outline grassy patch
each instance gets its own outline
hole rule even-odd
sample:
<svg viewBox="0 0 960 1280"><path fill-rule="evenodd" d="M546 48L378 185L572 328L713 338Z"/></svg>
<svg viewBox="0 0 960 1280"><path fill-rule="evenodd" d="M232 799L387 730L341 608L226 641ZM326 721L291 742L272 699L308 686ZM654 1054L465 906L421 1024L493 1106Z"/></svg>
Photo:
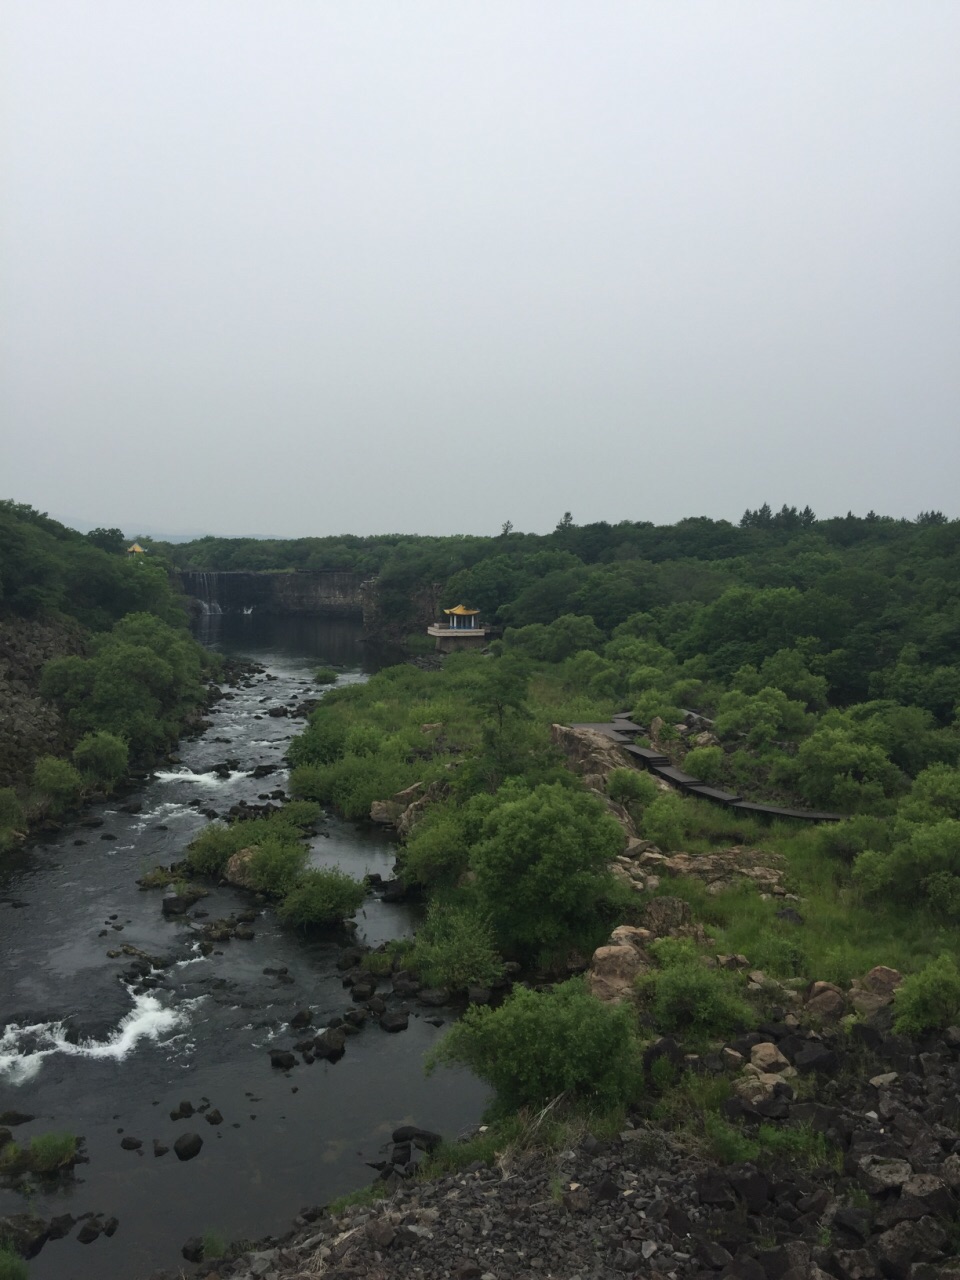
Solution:
<svg viewBox="0 0 960 1280"><path fill-rule="evenodd" d="M210 1260L220 1258L226 1254L228 1245L226 1239L221 1233L214 1231L206 1231L202 1237L203 1245L203 1260Z"/></svg>
<svg viewBox="0 0 960 1280"><path fill-rule="evenodd" d="M381 1182L377 1182L337 1198L327 1206L327 1210L330 1215L335 1217L343 1213L346 1208L356 1205L369 1205L374 1204L386 1198L391 1194L386 1185Z"/></svg>
<svg viewBox="0 0 960 1280"><path fill-rule="evenodd" d="M0 1243L0 1280L28 1280L29 1270L26 1262L5 1244Z"/></svg>

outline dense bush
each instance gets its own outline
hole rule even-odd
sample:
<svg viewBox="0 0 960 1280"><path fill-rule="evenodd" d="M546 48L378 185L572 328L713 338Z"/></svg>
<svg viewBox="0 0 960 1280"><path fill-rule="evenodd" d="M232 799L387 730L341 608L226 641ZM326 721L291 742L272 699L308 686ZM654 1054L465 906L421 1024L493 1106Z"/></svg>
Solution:
<svg viewBox="0 0 960 1280"><path fill-rule="evenodd" d="M38 759L33 769L32 784L47 809L54 814L61 814L79 799L83 788L83 780L77 770L68 762L52 756L43 756Z"/></svg>
<svg viewBox="0 0 960 1280"><path fill-rule="evenodd" d="M706 783L713 785L718 784L722 781L724 768L725 754L721 747L711 746L695 748L687 752L684 762L684 769L693 776Z"/></svg>
<svg viewBox="0 0 960 1280"><path fill-rule="evenodd" d="M426 918L418 931L410 964L428 985L459 992L472 985L489 987L503 977L504 963L496 948L493 930L489 920L475 909L444 903L435 903L430 906Z"/></svg>
<svg viewBox="0 0 960 1280"><path fill-rule="evenodd" d="M205 695L204 675L208 664L204 652L185 629L176 628L147 613L129 614L93 642L89 657L64 657L48 662L42 674L41 692L64 712L70 725L81 734L104 730L128 742L134 757L146 757L177 739L186 721L202 705Z"/></svg>
<svg viewBox="0 0 960 1280"><path fill-rule="evenodd" d="M288 759L293 766L328 764L340 758L344 752L347 732L337 723L326 716L314 712L306 729L291 743L287 753Z"/></svg>
<svg viewBox="0 0 960 1280"><path fill-rule="evenodd" d="M0 1242L0 1280L29 1280L29 1268L25 1261L4 1243Z"/></svg>
<svg viewBox="0 0 960 1280"><path fill-rule="evenodd" d="M214 876L220 875L233 853L246 846L246 834L243 829L244 824L227 825L215 821L190 843L185 854L185 860L191 870L199 874Z"/></svg>
<svg viewBox="0 0 960 1280"><path fill-rule="evenodd" d="M278 906L278 915L288 923L303 927L332 925L353 916L362 903L366 892L365 887L337 868L308 869L300 875Z"/></svg>
<svg viewBox="0 0 960 1280"><path fill-rule="evenodd" d="M894 1026L898 1032L913 1036L919 1036L929 1032L941 1030L960 1021L960 971L953 956L945 953L928 963L922 970L906 977L894 995Z"/></svg>
<svg viewBox="0 0 960 1280"><path fill-rule="evenodd" d="M889 759L881 747L859 741L845 729L824 726L800 745L797 757L798 781L803 793L812 803L848 812L858 809L884 809L884 799L901 791L906 781L902 773Z"/></svg>
<svg viewBox="0 0 960 1280"><path fill-rule="evenodd" d="M329 764L299 765L290 772L290 790L296 796L315 800L331 805L346 818L367 819L374 801L386 799L437 771L431 770L392 751L385 750L358 755L345 755Z"/></svg>
<svg viewBox="0 0 960 1280"><path fill-rule="evenodd" d="M556 784L538 786L533 792L500 802L484 819L480 839L472 849L471 862L480 896L491 918L501 946L530 955L581 943L598 925L597 907L609 885L608 863L620 852L624 839L622 829L594 798Z"/></svg>
<svg viewBox="0 0 960 1280"><path fill-rule="evenodd" d="M275 896L283 896L292 890L303 873L308 851L303 845L292 841L281 832L267 836L254 846L248 869L250 879L256 889Z"/></svg>
<svg viewBox="0 0 960 1280"><path fill-rule="evenodd" d="M641 831L644 837L652 841L664 851L675 851L681 848L684 841L686 816L684 800L675 794L663 792L644 810L641 822Z"/></svg>
<svg viewBox="0 0 960 1280"><path fill-rule="evenodd" d="M50 1132L45 1134L35 1135L29 1142L28 1155L30 1166L34 1171L42 1173L51 1173L73 1164L76 1160L78 1140L74 1135L62 1132Z"/></svg>
<svg viewBox="0 0 960 1280"><path fill-rule="evenodd" d="M587 993L580 980L572 980L543 993L518 987L499 1008L471 1007L446 1035L429 1058L430 1069L438 1063L462 1063L495 1088L499 1105L506 1109L541 1105L563 1094L607 1106L621 1105L634 1094L639 1078L637 1049L632 1015L626 1007L605 1005Z"/></svg>
<svg viewBox="0 0 960 1280"><path fill-rule="evenodd" d="M662 967L642 977L639 983L640 992L658 1031L685 1034L697 1040L728 1035L750 1025L754 1020L753 1012L740 994L737 976L718 969L707 968L691 943L665 938L652 946Z"/></svg>
<svg viewBox="0 0 960 1280"><path fill-rule="evenodd" d="M128 766L129 753L126 741L104 730L84 735L72 751L72 759L78 770L96 784L110 786L116 783L124 774Z"/></svg>
<svg viewBox="0 0 960 1280"><path fill-rule="evenodd" d="M17 829L23 821L24 816L21 804L14 788L6 787L0 789L0 831L13 829Z"/></svg>
<svg viewBox="0 0 960 1280"><path fill-rule="evenodd" d="M453 885L467 869L469 857L469 843L466 811L452 801L431 806L410 833L402 853L403 870L406 879L424 886Z"/></svg>
<svg viewBox="0 0 960 1280"><path fill-rule="evenodd" d="M657 798L659 791L653 779L647 774L634 769L623 768L613 770L607 780L607 792L615 802L627 805L636 805L641 808L649 804Z"/></svg>
<svg viewBox="0 0 960 1280"><path fill-rule="evenodd" d="M317 684L332 684L336 682L339 673L333 667L319 666L314 673L314 679Z"/></svg>

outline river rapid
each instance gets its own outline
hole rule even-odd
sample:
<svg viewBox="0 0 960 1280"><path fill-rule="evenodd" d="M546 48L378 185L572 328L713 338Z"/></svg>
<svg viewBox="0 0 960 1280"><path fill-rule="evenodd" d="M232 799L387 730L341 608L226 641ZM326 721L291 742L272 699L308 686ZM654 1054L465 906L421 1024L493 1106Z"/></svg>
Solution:
<svg viewBox="0 0 960 1280"><path fill-rule="evenodd" d="M18 1143L51 1129L83 1135L88 1162L77 1166L73 1177L28 1199L15 1190L0 1190L0 1217L29 1210L46 1217L92 1213L120 1219L116 1234L82 1245L75 1226L63 1239L50 1240L29 1264L32 1280L141 1280L158 1267L177 1269L184 1240L213 1230L228 1239L254 1239L284 1231L297 1212L368 1183L394 1126L410 1122L453 1136L478 1120L489 1094L466 1072L444 1068L426 1080L422 1055L444 1031L430 1023L438 1011L412 1007L408 1030L390 1036L370 1020L337 1064L319 1061L284 1072L271 1067L267 1047L288 1048L302 1036L286 1025L297 1009L310 1008L315 1029L352 1006L335 965L340 945L281 928L270 909L259 907L252 941L230 940L204 959L190 919L163 919L160 891L140 891L135 880L154 865L173 862L208 821L198 810L225 811L242 799L251 804L287 782L282 756L303 721L267 716L268 707L318 696L311 671L322 662L343 668L342 682L363 680L370 666L354 623L258 619L254 616L207 619L212 647L262 663L267 670L215 706L203 736L180 744L179 762L159 769L139 792L89 810L80 823L5 859L0 875L0 1113L12 1110L36 1117L13 1130ZM310 843L311 864L390 877L396 850L387 834L330 817ZM412 907L382 903L370 895L357 917L359 940L373 944L413 933ZM106 955L125 944L171 960L151 992L136 996L119 976L131 961ZM216 918L252 908L252 895L219 887L194 907ZM175 1138L189 1130L203 1137L200 1155L181 1163L172 1149ZM184 1100L222 1112L222 1124L208 1124L202 1114L174 1121L170 1115ZM237 763L225 779L212 770L228 759ZM121 1148L124 1136L141 1139L138 1151ZM264 764L277 771L257 780L250 773ZM155 1158L153 1139L171 1149Z"/></svg>

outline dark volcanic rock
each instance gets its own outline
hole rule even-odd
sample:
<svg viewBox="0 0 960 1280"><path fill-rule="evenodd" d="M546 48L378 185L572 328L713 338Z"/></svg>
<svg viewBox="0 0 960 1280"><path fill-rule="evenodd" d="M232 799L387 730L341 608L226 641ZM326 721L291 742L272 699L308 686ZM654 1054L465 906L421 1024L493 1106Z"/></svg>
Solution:
<svg viewBox="0 0 960 1280"><path fill-rule="evenodd" d="M379 1020L379 1024L382 1029L388 1032L395 1033L407 1029L409 1020L407 1013L396 1011L384 1013Z"/></svg>
<svg viewBox="0 0 960 1280"><path fill-rule="evenodd" d="M314 1056L333 1062L339 1060L345 1052L346 1034L344 1030L338 1027L328 1027L314 1041Z"/></svg>
<svg viewBox="0 0 960 1280"><path fill-rule="evenodd" d="M0 1239L4 1240L15 1252L26 1258L31 1258L37 1254L49 1237L49 1228L47 1223L36 1214L27 1212L0 1217Z"/></svg>
<svg viewBox="0 0 960 1280"><path fill-rule="evenodd" d="M180 1161L187 1161L193 1159L199 1154L203 1144L203 1140L197 1133L189 1132L179 1136L174 1143L174 1151Z"/></svg>

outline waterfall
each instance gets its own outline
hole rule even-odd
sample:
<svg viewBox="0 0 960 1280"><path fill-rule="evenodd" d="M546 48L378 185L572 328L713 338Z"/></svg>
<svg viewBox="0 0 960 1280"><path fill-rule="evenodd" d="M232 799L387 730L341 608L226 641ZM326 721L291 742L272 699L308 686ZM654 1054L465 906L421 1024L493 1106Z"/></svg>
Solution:
<svg viewBox="0 0 960 1280"><path fill-rule="evenodd" d="M205 615L220 615L222 611L220 604L214 597L214 592L216 575L204 572L200 576L202 591L201 602Z"/></svg>
<svg viewBox="0 0 960 1280"><path fill-rule="evenodd" d="M216 598L216 573L194 571L190 575L192 582L193 594L199 603L204 617L217 616L221 615L223 611L220 604Z"/></svg>

